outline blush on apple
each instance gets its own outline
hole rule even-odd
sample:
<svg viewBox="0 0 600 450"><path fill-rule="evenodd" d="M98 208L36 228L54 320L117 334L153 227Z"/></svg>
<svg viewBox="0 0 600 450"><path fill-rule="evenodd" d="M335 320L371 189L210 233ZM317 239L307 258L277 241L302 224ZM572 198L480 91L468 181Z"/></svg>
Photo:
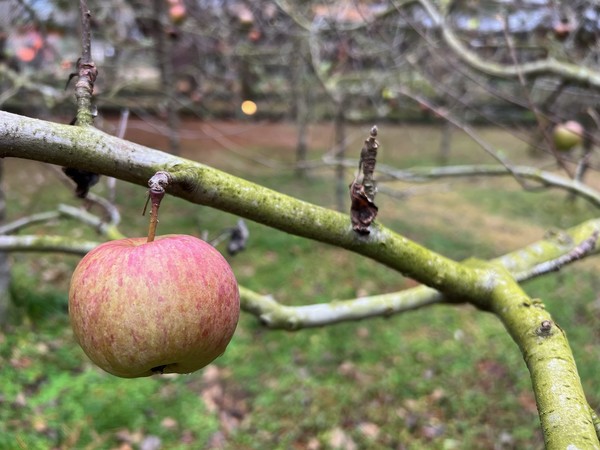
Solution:
<svg viewBox="0 0 600 450"><path fill-rule="evenodd" d="M204 367L224 352L234 333L239 317L240 304L237 282L227 261L214 247L195 237L184 235L166 235L148 243L146 238L132 238L106 242L89 252L79 263L72 277L69 295L69 315L76 339L90 359L101 368L114 375L127 378L143 377L158 373L189 373Z"/></svg>

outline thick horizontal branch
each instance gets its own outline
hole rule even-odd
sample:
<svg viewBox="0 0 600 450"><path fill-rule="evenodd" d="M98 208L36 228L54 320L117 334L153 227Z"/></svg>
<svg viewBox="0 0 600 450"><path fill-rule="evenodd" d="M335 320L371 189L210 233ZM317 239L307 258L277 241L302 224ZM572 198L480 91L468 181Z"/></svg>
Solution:
<svg viewBox="0 0 600 450"><path fill-rule="evenodd" d="M422 183L439 179L485 177L515 177L537 183L541 187L553 188L563 190L588 201L595 206L600 207L600 193L596 190L577 180L568 178L555 173L528 166L510 166L510 170L504 166L495 164L489 165L466 165L435 167L420 167L408 169L399 169L382 164L378 164L379 182L394 180L412 183ZM345 159L341 162L346 167L355 168L359 160L352 159ZM333 158L323 158L323 165L334 165ZM339 164L339 160L334 163Z"/></svg>
<svg viewBox="0 0 600 450"><path fill-rule="evenodd" d="M72 127L0 112L0 157L15 157L35 160L82 169L118 178L133 183L145 186L152 175L161 170L171 173L173 180L169 193L195 203L214 207L289 233L344 248L371 258L396 270L405 275L461 301L484 297L489 287L479 282L481 275L477 271L429 250L380 225L373 224L369 236L357 235L352 229L349 216L296 199L198 163L116 138L91 127Z"/></svg>
<svg viewBox="0 0 600 450"><path fill-rule="evenodd" d="M173 175L173 188L168 192L193 202L212 206L287 232L351 250L380 262L444 294L447 301L468 301L499 316L525 355L531 373L543 427L551 426L560 430L561 435L578 444L595 435L593 424L578 381L574 363L564 335L555 332L543 352L533 356L535 341L530 337L539 328L545 333L543 324L553 323L546 312L521 292L514 294L505 291L514 284L509 276L504 276L497 265L474 261L470 264L460 264L433 252L377 224L373 225L370 235L361 236L354 233L348 216L289 197L203 165L116 138L89 127L65 126L0 112L0 157L19 157L92 171L145 186L149 178L162 169ZM72 247L50 240L45 247L54 251L72 251ZM271 304L271 310L262 314L264 322L278 320L278 309ZM343 314L352 319L357 319L351 303L341 303ZM565 448L562 438L557 446L547 439L555 434L545 429L547 448ZM246 298L248 308L256 312L257 302L261 297ZM556 385L556 376L565 376L570 385ZM300 319L287 320L285 326L301 327ZM24 249L45 238L36 236L36 241L22 243ZM316 309L327 310L333 315L333 307L311 305ZM310 318L310 309L301 309L302 317ZM549 396L542 393L548 386L555 390ZM502 260L507 263L518 262L518 257ZM534 257L535 249L531 248L526 257ZM544 317L541 325L536 325L541 313ZM594 230L586 235L587 240L597 229L597 223ZM356 298L354 306L359 307L361 300ZM567 413L554 413L566 407ZM384 307L382 311L388 315L391 310ZM12 236L0 236L4 240Z"/></svg>
<svg viewBox="0 0 600 450"><path fill-rule="evenodd" d="M89 170L145 186L149 178L160 170L169 171L174 177L174 186L170 193L196 203L215 207L290 233L345 248L372 258L397 270L407 276L459 300L479 302L486 297L486 287L480 282L482 274L428 250L381 226L374 225L371 235L360 236L353 232L348 216L289 197L195 162L187 160L113 137L90 127L71 127L0 112L0 156L20 157ZM509 270L517 272L516 267L507 266L515 263L515 257L503 259ZM564 179L556 176L555 185L562 183ZM428 174L422 173L417 176L433 176L430 169ZM506 173L503 169L496 168L491 171ZM582 240L592 235L591 230ZM518 270L528 270L529 266ZM445 175L452 171L447 169Z"/></svg>

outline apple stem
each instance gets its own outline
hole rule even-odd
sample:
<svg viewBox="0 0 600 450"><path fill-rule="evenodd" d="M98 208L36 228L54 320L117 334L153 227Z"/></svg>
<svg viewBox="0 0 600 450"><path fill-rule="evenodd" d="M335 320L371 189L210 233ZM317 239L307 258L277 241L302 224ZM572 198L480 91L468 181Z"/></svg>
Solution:
<svg viewBox="0 0 600 450"><path fill-rule="evenodd" d="M147 239L147 243L154 241L158 222L158 212L162 199L166 192L165 188L168 186L172 179L171 175L165 171L158 171L155 175L151 177L148 183L149 186L148 199L151 203L150 224ZM144 214L146 209L144 207Z"/></svg>
<svg viewBox="0 0 600 450"><path fill-rule="evenodd" d="M158 210L164 193L161 194L150 191L149 196L151 203L150 224L147 238L147 242L152 242L155 238L158 221Z"/></svg>

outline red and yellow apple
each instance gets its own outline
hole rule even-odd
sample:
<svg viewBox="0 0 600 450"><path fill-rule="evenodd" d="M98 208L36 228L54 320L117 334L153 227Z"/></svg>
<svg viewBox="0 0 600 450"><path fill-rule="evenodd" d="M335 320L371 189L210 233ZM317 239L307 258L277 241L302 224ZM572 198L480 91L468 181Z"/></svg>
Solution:
<svg viewBox="0 0 600 450"><path fill-rule="evenodd" d="M187 13L185 5L181 2L172 2L169 7L168 11L169 17L172 23L178 25L182 24L187 17Z"/></svg>
<svg viewBox="0 0 600 450"><path fill-rule="evenodd" d="M581 144L583 138L584 130L583 126L577 121L570 120L563 123L560 123L555 126L553 132L553 138L557 150L563 151L567 151Z"/></svg>
<svg viewBox="0 0 600 450"><path fill-rule="evenodd" d="M117 376L128 378L151 376L156 373L189 373L204 367L224 352L234 333L239 317L239 294L237 282L227 261L214 247L195 237L184 235L164 235L149 243L146 238L133 238L110 241L100 245L84 256L73 273L69 294L69 315L75 337L89 358L102 369Z"/></svg>

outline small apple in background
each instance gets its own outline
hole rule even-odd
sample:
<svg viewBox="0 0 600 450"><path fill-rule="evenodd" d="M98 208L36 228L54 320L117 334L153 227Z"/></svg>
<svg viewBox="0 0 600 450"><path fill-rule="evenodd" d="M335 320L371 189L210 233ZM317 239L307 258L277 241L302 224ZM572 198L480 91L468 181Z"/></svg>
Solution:
<svg viewBox="0 0 600 450"><path fill-rule="evenodd" d="M554 23L552 28L555 36L559 41L563 41L573 32L574 28L573 24L566 20L561 20L555 23Z"/></svg>
<svg viewBox="0 0 600 450"><path fill-rule="evenodd" d="M146 237L109 241L95 248L80 261L72 277L69 295L69 315L76 339L90 359L101 368L114 375L127 378L151 376L156 373L189 373L204 367L224 352L234 333L239 317L239 292L235 277L227 261L214 247L195 237L184 235L165 235L148 242Z"/></svg>
<svg viewBox="0 0 600 450"><path fill-rule="evenodd" d="M381 92L381 95L384 100L393 100L397 98L398 96L392 89L388 87L384 87Z"/></svg>
<svg viewBox="0 0 600 450"><path fill-rule="evenodd" d="M553 130L553 138L557 150L563 151L567 151L581 144L583 139L584 129L580 123L576 121L571 120L566 122L557 124Z"/></svg>
<svg viewBox="0 0 600 450"><path fill-rule="evenodd" d="M170 2L168 10L169 17L172 23L176 25L182 24L185 20L187 16L186 6L181 2Z"/></svg>

